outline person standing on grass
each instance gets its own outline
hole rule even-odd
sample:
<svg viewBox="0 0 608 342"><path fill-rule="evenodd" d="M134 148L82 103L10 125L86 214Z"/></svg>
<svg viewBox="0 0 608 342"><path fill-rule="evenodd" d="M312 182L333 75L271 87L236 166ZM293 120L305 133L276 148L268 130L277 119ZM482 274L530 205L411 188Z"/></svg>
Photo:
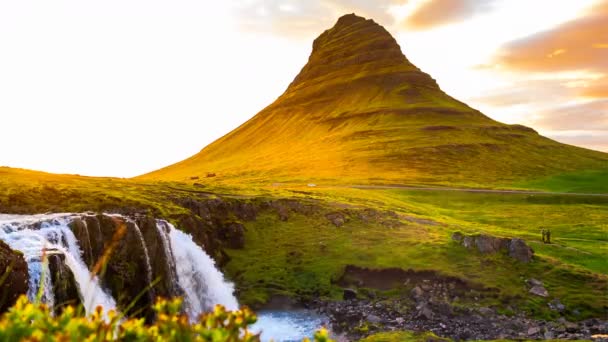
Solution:
<svg viewBox="0 0 608 342"><path fill-rule="evenodd" d="M550 238L551 238L551 234L550 230L547 230L545 234L546 238L546 242L545 243L549 244L551 243Z"/></svg>
<svg viewBox="0 0 608 342"><path fill-rule="evenodd" d="M542 240L543 243L546 243L546 231L543 227L541 230Z"/></svg>

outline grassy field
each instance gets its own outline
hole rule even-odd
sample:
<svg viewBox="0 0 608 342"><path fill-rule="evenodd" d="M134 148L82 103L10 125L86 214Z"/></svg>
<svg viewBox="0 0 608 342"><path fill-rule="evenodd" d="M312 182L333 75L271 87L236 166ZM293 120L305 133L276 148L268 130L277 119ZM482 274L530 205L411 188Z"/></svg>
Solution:
<svg viewBox="0 0 608 342"><path fill-rule="evenodd" d="M502 298L512 298L514 302L536 314L549 316L545 301L527 296L524 280L533 277L542 279L552 295L588 313L600 314L606 307L607 276L608 199L591 197L537 196L526 195L429 192L393 190L320 189L299 195L350 208L369 207L381 210L393 210L401 214L403 226L391 227L377 223L364 222L354 217L342 227L336 228L321 216L295 216L287 222L279 221L275 215L267 215L247 225L246 249L229 251L232 260L227 267L227 272L237 280L244 301L250 303L263 302L272 294L301 294L340 297L340 289L332 283L341 275L346 264L374 268L395 267L418 270L440 270L442 274L456 276L500 290ZM488 256L470 253L449 239L453 231L523 238L536 250L536 261L530 265L521 264L503 256ZM540 242L540 227L553 231L553 244L547 245ZM434 220L436 224L424 220Z"/></svg>
<svg viewBox="0 0 608 342"><path fill-rule="evenodd" d="M346 264L374 268L395 267L418 270L435 270L444 275L456 276L486 287L498 289L500 295L472 305L499 305L503 300L540 317L552 317L556 314L548 310L546 300L528 296L524 280L533 277L543 280L552 297L559 298L568 308L580 311L579 317L568 311L571 319L605 314L608 303L605 293L608 289L608 198L599 196L526 195L435 191L413 191L401 189L358 189L338 187L276 186L265 187L203 186L193 184L55 175L15 169L0 168L0 212L29 213L79 211L127 211L148 212L160 218L187 212L172 199L208 192L243 200L289 198L316 203L321 209L318 213L307 215L292 213L287 221L281 221L274 211L261 211L256 221L246 222L245 249L227 251L232 260L225 266L225 273L236 282L242 304L260 305L274 295L339 298L342 290L334 282L341 277ZM502 255L482 255L470 252L450 240L450 235L456 231L522 238L536 250L536 261L530 264L522 264ZM356 214L367 207L385 213L380 219L364 221ZM343 212L348 219L342 227L335 227L325 216L327 212ZM546 245L540 242L540 227L552 230L554 244ZM387 211L394 212L399 218L389 215Z"/></svg>

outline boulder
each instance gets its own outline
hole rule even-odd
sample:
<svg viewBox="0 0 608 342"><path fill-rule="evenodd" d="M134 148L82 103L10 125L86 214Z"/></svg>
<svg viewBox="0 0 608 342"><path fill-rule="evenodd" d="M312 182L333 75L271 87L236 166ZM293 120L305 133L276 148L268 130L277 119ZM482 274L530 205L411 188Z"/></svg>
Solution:
<svg viewBox="0 0 608 342"><path fill-rule="evenodd" d="M548 303L549 308L554 311L560 312L560 313L565 311L566 308L564 304L563 305L559 299L554 299L554 300Z"/></svg>
<svg viewBox="0 0 608 342"><path fill-rule="evenodd" d="M416 307L417 311L417 317L422 318L429 320L431 320L434 316L434 314L432 310L429 306L429 305L425 303Z"/></svg>
<svg viewBox="0 0 608 342"><path fill-rule="evenodd" d="M509 239L503 238L494 237L489 235L480 235L475 238L475 244L479 252L486 254L496 253L503 249L506 250L509 248Z"/></svg>
<svg viewBox="0 0 608 342"><path fill-rule="evenodd" d="M530 336L536 335L540 333L541 331L542 330L538 327L530 327L527 331L527 335Z"/></svg>
<svg viewBox="0 0 608 342"><path fill-rule="evenodd" d="M424 291L418 286L417 286L413 288L410 293L414 299L418 299L424 296Z"/></svg>
<svg viewBox="0 0 608 342"><path fill-rule="evenodd" d="M452 233L452 240L460 244L469 250L476 249L481 253L486 254L493 254L501 252L504 252L516 260L527 263L531 261L533 256L533 251L523 240L514 238L513 239L493 236L485 234L475 235L465 235L459 232Z"/></svg>
<svg viewBox="0 0 608 342"><path fill-rule="evenodd" d="M531 262L533 257L534 252L532 248L527 245L523 240L514 238L510 241L509 248L509 256L521 262L526 263Z"/></svg>
<svg viewBox="0 0 608 342"><path fill-rule="evenodd" d="M529 278L531 279L527 279L526 282L528 285L532 287L537 286L543 286L543 283L540 281L534 278Z"/></svg>
<svg viewBox="0 0 608 342"><path fill-rule="evenodd" d="M376 324L382 323L382 318L376 315L372 314L368 314L366 317L366 319L369 323Z"/></svg>
<svg viewBox="0 0 608 342"><path fill-rule="evenodd" d="M542 297L548 297L549 295L548 291L542 286L533 286L529 291L529 293Z"/></svg>
<svg viewBox="0 0 608 342"><path fill-rule="evenodd" d="M0 284L0 312L4 312L13 306L19 296L27 293L29 285L28 286L29 276L27 264L22 253L12 250L7 244L0 240L0 279L4 279Z"/></svg>
<svg viewBox="0 0 608 342"><path fill-rule="evenodd" d="M464 239L464 235L460 232L454 232L451 237L453 241L457 242L458 243L462 243L463 239Z"/></svg>
<svg viewBox="0 0 608 342"><path fill-rule="evenodd" d="M346 221L345 215L339 212L333 212L325 215L328 220L335 226L337 227L341 227Z"/></svg>
<svg viewBox="0 0 608 342"><path fill-rule="evenodd" d="M474 237L470 236L465 236L463 239L463 246L468 249L470 249L475 245L475 241Z"/></svg>
<svg viewBox="0 0 608 342"><path fill-rule="evenodd" d="M353 289L349 288L347 288L343 290L343 300L352 300L357 299L357 291Z"/></svg>

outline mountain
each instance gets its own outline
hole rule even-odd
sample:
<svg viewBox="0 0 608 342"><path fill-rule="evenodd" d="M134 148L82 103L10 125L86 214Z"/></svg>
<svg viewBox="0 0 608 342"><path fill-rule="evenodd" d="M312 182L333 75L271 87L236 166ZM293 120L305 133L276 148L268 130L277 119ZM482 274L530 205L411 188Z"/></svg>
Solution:
<svg viewBox="0 0 608 342"><path fill-rule="evenodd" d="M576 170L608 168L608 154L562 144L541 136L529 127L499 123L444 93L433 79L407 60L397 42L383 27L371 20L350 14L339 18L334 27L324 32L316 39L308 62L282 95L250 120L188 159L139 177L143 179L182 181L213 174L216 180L243 182L323 182L329 184L352 184L375 183L487 185L507 184Z"/></svg>

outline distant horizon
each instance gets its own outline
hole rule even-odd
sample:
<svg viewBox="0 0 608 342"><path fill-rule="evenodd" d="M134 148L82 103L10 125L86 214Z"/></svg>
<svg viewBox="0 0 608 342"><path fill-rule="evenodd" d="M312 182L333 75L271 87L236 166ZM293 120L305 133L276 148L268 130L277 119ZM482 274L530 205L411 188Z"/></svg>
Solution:
<svg viewBox="0 0 608 342"><path fill-rule="evenodd" d="M532 127L542 135L564 143L608 153L608 41L600 41L598 37L607 37L608 0L538 1L532 5L523 1L487 0L453 0L448 7L441 0L377 1L353 4L341 0L277 3L260 0L210 6L195 1L181 0L173 4L111 1L100 3L66 0L51 4L33 0L16 3L0 3L0 42L7 51L0 56L0 110L2 122L0 165L52 173L102 177L131 178L176 163L199 152L203 148L240 125L278 98L306 63L315 37L332 26L341 15L353 12L382 24L395 36L408 60L436 79L443 91L498 121ZM538 15L548 5L552 10Z"/></svg>

